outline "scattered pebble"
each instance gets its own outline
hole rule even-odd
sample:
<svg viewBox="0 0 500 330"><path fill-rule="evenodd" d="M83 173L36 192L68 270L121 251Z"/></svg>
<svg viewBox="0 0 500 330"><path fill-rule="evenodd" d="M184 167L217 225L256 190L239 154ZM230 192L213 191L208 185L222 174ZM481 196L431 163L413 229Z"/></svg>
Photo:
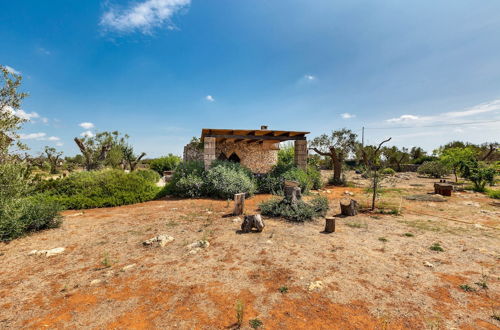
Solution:
<svg viewBox="0 0 500 330"><path fill-rule="evenodd" d="M238 217L235 218L231 221L234 223L241 223L242 221L242 219Z"/></svg>
<svg viewBox="0 0 500 330"><path fill-rule="evenodd" d="M95 286L93 285L97 285L103 282L102 281L102 280L99 279L95 279L91 281L90 284L90 285Z"/></svg>
<svg viewBox="0 0 500 330"><path fill-rule="evenodd" d="M191 254L195 254L199 252L203 249L207 248L211 245L210 244L208 241L204 240L199 240L197 241L192 243L187 246L190 251L187 253Z"/></svg>
<svg viewBox="0 0 500 330"><path fill-rule="evenodd" d="M313 281L315 282L311 282L308 286L308 290L311 291L313 291L317 289L321 289L325 286L324 285L322 281Z"/></svg>
<svg viewBox="0 0 500 330"><path fill-rule="evenodd" d="M122 269L122 271L126 271L131 269L135 267L137 265L135 264L131 264L124 266Z"/></svg>
<svg viewBox="0 0 500 330"><path fill-rule="evenodd" d="M422 264L424 264L424 266L431 268L435 267L434 266L433 264L427 261L426 261Z"/></svg>
<svg viewBox="0 0 500 330"><path fill-rule="evenodd" d="M48 257L60 254L64 252L66 248L62 247L57 247L59 248L56 248L48 250L34 250L30 251L28 255L35 255L39 256L44 255L47 257Z"/></svg>
<svg viewBox="0 0 500 330"><path fill-rule="evenodd" d="M143 242L143 245L146 246L151 246L155 244L160 245L158 246L163 247L167 244L173 241L175 239L171 236L167 235L159 235L155 237L154 237Z"/></svg>

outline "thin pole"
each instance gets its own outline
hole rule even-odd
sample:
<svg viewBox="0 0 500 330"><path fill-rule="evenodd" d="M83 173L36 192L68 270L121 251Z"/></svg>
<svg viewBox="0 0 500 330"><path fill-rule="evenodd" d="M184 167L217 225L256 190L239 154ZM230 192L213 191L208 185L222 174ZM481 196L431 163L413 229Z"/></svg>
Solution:
<svg viewBox="0 0 500 330"><path fill-rule="evenodd" d="M364 131L365 129L363 125L362 130L362 146L364 149Z"/></svg>

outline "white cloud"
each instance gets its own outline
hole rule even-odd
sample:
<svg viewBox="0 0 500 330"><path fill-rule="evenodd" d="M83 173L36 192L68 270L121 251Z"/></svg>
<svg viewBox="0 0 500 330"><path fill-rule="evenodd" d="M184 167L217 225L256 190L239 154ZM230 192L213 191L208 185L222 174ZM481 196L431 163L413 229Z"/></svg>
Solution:
<svg viewBox="0 0 500 330"><path fill-rule="evenodd" d="M40 48L37 48L37 50L40 54L47 55L51 55L51 52L48 50L42 47L38 47Z"/></svg>
<svg viewBox="0 0 500 330"><path fill-rule="evenodd" d="M85 137L92 137L95 135L89 130L85 131L80 134L80 136Z"/></svg>
<svg viewBox="0 0 500 330"><path fill-rule="evenodd" d="M409 114L406 114L399 117L386 120L387 123L406 123L425 124L460 123L459 119L467 117L475 116L474 120L481 119L476 116L487 113L491 114L488 118L483 117L483 119L491 119L491 115L495 114L500 114L500 99L480 104L470 108L459 111L445 112L430 116L421 116Z"/></svg>
<svg viewBox="0 0 500 330"><path fill-rule="evenodd" d="M48 118L42 117L41 116L41 121L45 124L47 124L49 120Z"/></svg>
<svg viewBox="0 0 500 330"><path fill-rule="evenodd" d="M46 133L40 132L38 133L20 134L20 138L24 140L44 140L46 137Z"/></svg>
<svg viewBox="0 0 500 330"><path fill-rule="evenodd" d="M388 119L387 122L391 123L400 122L406 122L418 120L420 117L414 115L410 115L406 114L407 115L401 115L400 117Z"/></svg>
<svg viewBox="0 0 500 330"><path fill-rule="evenodd" d="M348 113L342 113L341 116L344 119L348 119L355 118L356 116L356 115Z"/></svg>
<svg viewBox="0 0 500 330"><path fill-rule="evenodd" d="M32 112L28 113L21 109L17 110L15 110L10 106L6 106L2 109L5 111L9 112L18 117L22 119L24 119L28 121L32 121L32 120L40 117L38 113L34 112Z"/></svg>
<svg viewBox="0 0 500 330"><path fill-rule="evenodd" d="M90 122L83 122L79 124L79 126L87 130L92 129L90 128L94 128L94 124Z"/></svg>
<svg viewBox="0 0 500 330"><path fill-rule="evenodd" d="M58 142L57 141L56 146L60 146L58 147L65 145L61 142Z"/></svg>
<svg viewBox="0 0 500 330"><path fill-rule="evenodd" d="M18 71L11 67L7 65L4 66L7 71L12 74L16 74L18 75L22 73Z"/></svg>
<svg viewBox="0 0 500 330"><path fill-rule="evenodd" d="M312 75L307 74L307 75L304 76L305 79L309 81L313 81L316 80L316 77Z"/></svg>
<svg viewBox="0 0 500 330"><path fill-rule="evenodd" d="M124 8L111 7L101 18L100 24L104 27L109 30L120 32L131 32L140 31L143 33L151 33L152 29L166 24L168 29L173 29L176 27L171 23L171 19L175 13L190 5L191 0L145 0L147 1L135 2Z"/></svg>
<svg viewBox="0 0 500 330"><path fill-rule="evenodd" d="M216 100L212 97L214 96L208 95L205 97L206 100L210 102L214 102Z"/></svg>
<svg viewBox="0 0 500 330"><path fill-rule="evenodd" d="M56 141L60 141L60 138L56 136L51 136L47 137L47 134L43 132L37 132L39 133L20 134L20 138L24 140L30 140L47 141L51 141L55 142Z"/></svg>

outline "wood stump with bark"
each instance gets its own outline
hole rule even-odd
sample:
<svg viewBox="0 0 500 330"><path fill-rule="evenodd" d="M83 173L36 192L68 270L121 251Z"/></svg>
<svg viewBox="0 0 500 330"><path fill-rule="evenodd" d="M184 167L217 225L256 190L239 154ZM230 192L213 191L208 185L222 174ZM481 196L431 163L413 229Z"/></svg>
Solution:
<svg viewBox="0 0 500 330"><path fill-rule="evenodd" d="M241 215L244 213L245 193L239 193L234 195L234 206L233 215Z"/></svg>
<svg viewBox="0 0 500 330"><path fill-rule="evenodd" d="M324 232L326 233L330 233L335 232L335 218L333 217L327 217L325 220L325 228Z"/></svg>
<svg viewBox="0 0 500 330"><path fill-rule="evenodd" d="M243 233L247 233L251 232L253 228L255 228L257 232L262 232L262 231L264 227L265 226L260 214L255 214L257 215L249 215L245 216L243 222L241 226L241 230Z"/></svg>
<svg viewBox="0 0 500 330"><path fill-rule="evenodd" d="M347 198L344 198L340 200L341 214L345 216L353 216L357 215L358 211L358 204L356 200L351 199Z"/></svg>
<svg viewBox="0 0 500 330"><path fill-rule="evenodd" d="M285 200L291 204L295 204L298 202L297 201L301 199L301 191L300 187L290 186L286 186L285 184L284 189L284 194Z"/></svg>

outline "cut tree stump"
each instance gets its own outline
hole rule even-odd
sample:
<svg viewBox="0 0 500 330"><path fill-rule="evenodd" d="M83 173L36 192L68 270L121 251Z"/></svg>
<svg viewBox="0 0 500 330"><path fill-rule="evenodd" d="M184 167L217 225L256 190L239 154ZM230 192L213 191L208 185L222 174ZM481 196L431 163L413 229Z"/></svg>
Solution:
<svg viewBox="0 0 500 330"><path fill-rule="evenodd" d="M260 214L255 214L257 215L249 215L245 216L243 222L241 226L241 230L243 233L247 233L251 232L254 227L258 231L256 232L261 232L265 226Z"/></svg>
<svg viewBox="0 0 500 330"><path fill-rule="evenodd" d="M234 206L233 215L241 215L244 213L245 193L239 193L234 195Z"/></svg>
<svg viewBox="0 0 500 330"><path fill-rule="evenodd" d="M357 215L358 211L358 204L356 200L345 198L344 198L340 200L341 214L345 216L353 216Z"/></svg>
<svg viewBox="0 0 500 330"><path fill-rule="evenodd" d="M327 217L325 220L325 228L324 232L326 233L330 233L335 232L335 218L331 217Z"/></svg>
<svg viewBox="0 0 500 330"><path fill-rule="evenodd" d="M286 202L287 201L291 204L295 204L297 201L301 199L301 189L298 187L293 186L289 186L285 185L284 188L284 193Z"/></svg>
<svg viewBox="0 0 500 330"><path fill-rule="evenodd" d="M438 183L434 183L435 194L438 194L444 196L451 196L453 188L453 185L442 182Z"/></svg>

